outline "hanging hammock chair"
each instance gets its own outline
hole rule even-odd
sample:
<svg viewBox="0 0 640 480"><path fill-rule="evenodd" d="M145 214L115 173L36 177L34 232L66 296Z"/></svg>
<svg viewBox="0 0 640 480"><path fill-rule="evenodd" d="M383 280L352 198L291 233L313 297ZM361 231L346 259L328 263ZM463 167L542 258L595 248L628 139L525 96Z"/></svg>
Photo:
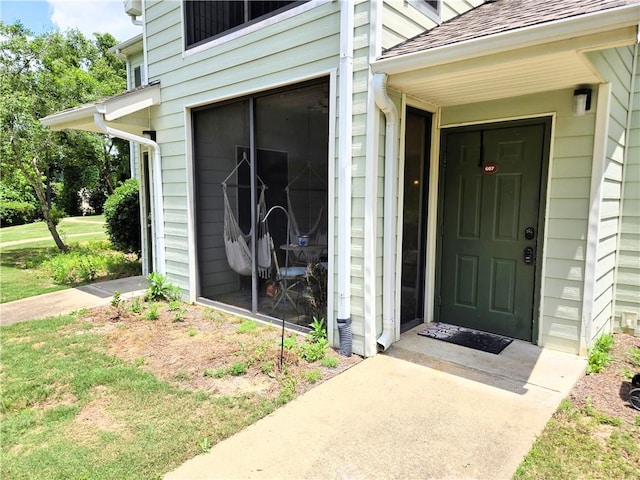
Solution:
<svg viewBox="0 0 640 480"><path fill-rule="evenodd" d="M318 231L323 219L324 209L324 205L320 208L317 219L308 231L304 231L300 228L294 212L294 202L292 202L291 197L292 186L308 171L314 174L320 181L326 190L326 184L322 176L308 163L289 183L285 188L287 199L287 204L289 216L290 230L290 239L292 244L298 244L298 237L303 236L313 237L316 243L326 243L326 232ZM308 191L310 189L302 189Z"/></svg>
<svg viewBox="0 0 640 480"><path fill-rule="evenodd" d="M253 267L252 256L250 244L254 226L246 235L241 229L236 218L227 193L227 181L237 170L243 162L249 163L244 153L243 158L229 175L222 183L224 206L224 228L223 233L225 249L228 263L232 270L243 276L251 276ZM266 222L261 222L266 212L265 190L266 186L258 176L260 192L257 209L257 223L258 227L256 247L258 274L260 278L271 278L271 239Z"/></svg>

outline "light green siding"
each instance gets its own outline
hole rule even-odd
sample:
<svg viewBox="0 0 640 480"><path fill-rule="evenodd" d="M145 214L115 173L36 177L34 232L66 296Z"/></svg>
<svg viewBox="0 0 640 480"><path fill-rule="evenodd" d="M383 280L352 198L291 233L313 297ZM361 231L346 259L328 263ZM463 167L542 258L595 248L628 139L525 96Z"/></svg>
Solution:
<svg viewBox="0 0 640 480"><path fill-rule="evenodd" d="M601 192L600 221L598 232L595 276L594 303L591 318L584 319L591 322L592 341L603 333L611 331L614 314L614 288L621 201L622 195L622 173L627 141L626 130L632 73L633 55L633 47L621 47L621 48L589 53L588 58L601 75L611 86L610 113L607 126L606 139L606 151L602 176Z"/></svg>
<svg viewBox="0 0 640 480"><path fill-rule="evenodd" d="M198 52L183 52L183 30L181 2L149 1L145 12L149 81L160 80L162 104L152 110L153 129L157 131L157 137L162 149L162 176L164 193L167 272L172 281L188 291L190 287L189 249L193 247L193 239L189 237L188 219L190 214L189 197L190 184L188 158L190 132L187 127L190 106L215 102L225 98L240 97L249 93L289 83L297 78L308 78L325 74L339 65L339 2L326 3L268 26Z"/></svg>
<svg viewBox="0 0 640 480"><path fill-rule="evenodd" d="M370 48L375 48L371 43L370 15L372 6L368 1L362 0L354 3L354 44L352 113L353 117L352 134L352 188L351 257L351 313L353 333L353 344L354 352L364 355L369 353L365 341L366 337L372 333L367 331L368 322L365 318L366 305L365 290L365 214L366 206L365 190L367 165L366 161L368 96Z"/></svg>
<svg viewBox="0 0 640 480"><path fill-rule="evenodd" d="M382 48L387 49L434 27L438 24L403 0L385 0L383 4L382 21L383 25L382 36Z"/></svg>
<svg viewBox="0 0 640 480"><path fill-rule="evenodd" d="M432 28L436 27L436 22L415 8L405 0L383 0L382 27L382 48L387 49ZM442 4L441 21L447 21L485 2L482 0L444 0Z"/></svg>
<svg viewBox="0 0 640 480"><path fill-rule="evenodd" d="M622 190L623 196L621 213L619 246L615 290L615 316L618 323L623 312L635 313L640 317L640 58L636 58L635 76L633 80L633 91L631 95L631 112L624 169Z"/></svg>
<svg viewBox="0 0 640 480"><path fill-rule="evenodd" d="M547 182L547 214L543 250L544 260L538 342L543 346L578 354L580 347L586 244L595 122L595 107L583 117L575 117L572 113L572 89L550 92L476 104L444 108L442 112L442 126L455 125L463 123L495 121L526 116L554 114L552 148Z"/></svg>

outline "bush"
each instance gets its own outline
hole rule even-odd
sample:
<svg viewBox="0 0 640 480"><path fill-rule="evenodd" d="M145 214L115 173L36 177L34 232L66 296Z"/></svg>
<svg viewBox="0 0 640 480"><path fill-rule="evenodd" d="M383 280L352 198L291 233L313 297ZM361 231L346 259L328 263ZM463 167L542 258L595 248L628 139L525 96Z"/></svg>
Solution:
<svg viewBox="0 0 640 480"><path fill-rule="evenodd" d="M59 252L43 262L40 268L57 284L72 285L94 281L98 278L130 276L139 274L139 264L129 259L122 253L109 251L105 242L92 242L83 246L73 246L69 252L65 253Z"/></svg>
<svg viewBox="0 0 640 480"><path fill-rule="evenodd" d="M126 253L134 253L140 256L141 252L140 204L138 192L139 188L137 180L133 179L129 179L121 186L115 189L114 193L108 197L104 205L104 213L106 221L106 230L109 237L114 248Z"/></svg>
<svg viewBox="0 0 640 480"><path fill-rule="evenodd" d="M37 214L37 210L35 206L29 202L19 201L2 201L0 204L0 225L4 227L26 224L35 221Z"/></svg>
<svg viewBox="0 0 640 480"><path fill-rule="evenodd" d="M602 334L596 341L594 345L589 352L588 363L586 371L587 374L598 373L611 363L610 351L613 346L614 342L613 336L610 334Z"/></svg>
<svg viewBox="0 0 640 480"><path fill-rule="evenodd" d="M165 276L156 272L151 272L147 277L150 283L145 295L145 299L149 301L176 301L180 299L182 292L179 287L170 283Z"/></svg>
<svg viewBox="0 0 640 480"><path fill-rule="evenodd" d="M104 207L105 202L108 197L104 189L100 188L93 189L89 193L89 204L95 214L99 215L103 213Z"/></svg>

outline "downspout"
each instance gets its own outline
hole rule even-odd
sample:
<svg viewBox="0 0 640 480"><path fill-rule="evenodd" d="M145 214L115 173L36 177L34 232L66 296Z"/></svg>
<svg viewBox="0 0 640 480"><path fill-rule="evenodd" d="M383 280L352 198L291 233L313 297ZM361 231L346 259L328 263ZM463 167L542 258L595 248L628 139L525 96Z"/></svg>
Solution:
<svg viewBox="0 0 640 480"><path fill-rule="evenodd" d="M384 113L386 121L384 158L384 213L383 277L383 314L382 333L377 340L378 347L383 351L387 349L395 339L395 314L394 295L396 283L395 267L396 243L395 220L397 204L396 195L397 173L397 150L399 118L397 108L388 95L387 88L387 74L381 73L376 73L373 78L374 98L379 109Z"/></svg>
<svg viewBox="0 0 640 480"><path fill-rule="evenodd" d="M152 151L152 164L154 191L155 227L155 240L156 258L155 271L161 274L165 274L165 253L164 230L164 214L162 201L163 197L161 169L161 155L160 146L154 141L148 138L110 127L105 124L104 117L104 113L94 113L94 124L102 131L106 134L132 142L148 146Z"/></svg>
<svg viewBox="0 0 640 480"><path fill-rule="evenodd" d="M353 59L354 6L351 1L341 2L340 19L340 40L339 93L340 103L339 126L338 195L338 205L337 292L338 296L337 309L337 322L341 324L350 323L351 319L350 305L351 273L351 178L352 135Z"/></svg>
<svg viewBox="0 0 640 480"><path fill-rule="evenodd" d="M116 49L115 52L116 56L117 56L125 61L126 68L126 72L127 90L131 89L130 81L133 75L131 71L131 63L128 56L123 53L120 49ZM135 151L134 147L131 143L129 147L130 153L130 171L132 175L135 171Z"/></svg>

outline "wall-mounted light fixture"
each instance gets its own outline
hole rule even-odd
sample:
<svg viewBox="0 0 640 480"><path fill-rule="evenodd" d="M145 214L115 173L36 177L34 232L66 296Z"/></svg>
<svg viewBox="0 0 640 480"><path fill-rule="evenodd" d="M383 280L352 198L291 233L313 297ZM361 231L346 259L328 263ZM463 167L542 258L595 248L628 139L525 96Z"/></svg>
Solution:
<svg viewBox="0 0 640 480"><path fill-rule="evenodd" d="M579 88L574 90L573 99L573 112L575 116L582 116L591 109L591 100L592 90L589 88Z"/></svg>
<svg viewBox="0 0 640 480"><path fill-rule="evenodd" d="M156 133L158 133L154 130L143 130L143 135L148 136L151 140L155 142L157 141L157 137Z"/></svg>

